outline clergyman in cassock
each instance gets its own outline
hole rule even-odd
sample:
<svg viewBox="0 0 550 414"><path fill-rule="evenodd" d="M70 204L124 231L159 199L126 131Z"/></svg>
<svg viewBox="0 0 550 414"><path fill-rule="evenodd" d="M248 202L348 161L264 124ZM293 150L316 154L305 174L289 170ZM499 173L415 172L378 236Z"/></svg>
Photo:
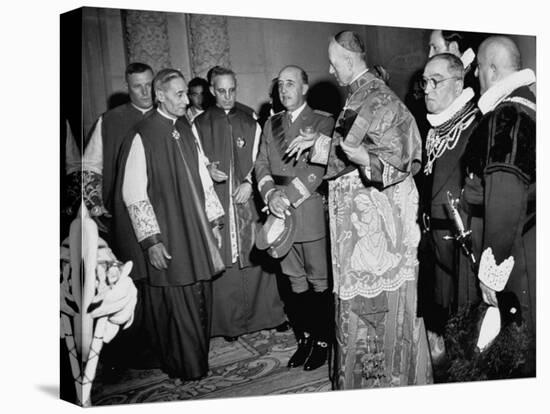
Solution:
<svg viewBox="0 0 550 414"><path fill-rule="evenodd" d="M94 126L87 146L94 147L94 153L97 154L95 162L98 166L98 170L101 176L96 187L103 198L103 206L98 206L98 212L91 211L91 216L103 215L101 223L107 226L106 228L100 227L101 234L109 244L111 238L109 231L109 221L106 216L112 215L112 204L116 173L116 163L122 143L133 127L151 113L153 109L152 84L153 78L153 70L149 65L138 62L128 64L125 72L125 76L130 102L118 106L106 112L99 117Z"/></svg>
<svg viewBox="0 0 550 414"><path fill-rule="evenodd" d="M309 163L305 153L297 160L284 154L288 145L303 129L310 128L330 136L335 122L330 114L314 110L307 104L308 76L302 68L290 65L282 69L278 77L279 96L286 109L274 115L266 122L255 169L260 193L272 214L281 218L293 214L296 224L293 243L288 252L280 258L282 273L289 278L293 294L286 301L288 315L297 337L298 348L287 364L291 367L304 366L304 370L313 370L325 364L329 346L333 342L332 305L333 299L329 284L327 226L323 198L319 191L326 168L322 165Z"/></svg>
<svg viewBox="0 0 550 414"><path fill-rule="evenodd" d="M252 183L253 179L252 172L258 149L261 132L259 125L251 115L235 106L237 82L234 72L226 68L216 67L211 70L211 93L215 96L216 104L194 119L193 127L200 138L204 151L210 162L210 171L215 182L214 186L226 213L222 233L222 246L221 251L226 268L223 274L213 281L213 303L212 336L223 336L230 341L243 334L279 326L286 320L283 309L283 305L278 293L275 274L263 270L259 263L268 259L267 255L254 248L255 228L259 221L259 215Z"/></svg>
<svg viewBox="0 0 550 414"><path fill-rule="evenodd" d="M210 279L224 268L218 249L219 230L217 226L223 214L220 204L211 188L212 184L204 165L199 162L198 146L188 124L175 121L184 115L188 103L186 83L181 73L173 69L162 69L155 78L154 87L158 108L153 114L135 127L135 135L128 138L122 146L115 203L115 236L120 252L120 259L134 261L133 279L142 279L139 305L143 313L143 328L149 336L153 349L162 369L171 376L183 379L197 379L207 374L210 331L212 288Z"/></svg>
<svg viewBox="0 0 550 414"><path fill-rule="evenodd" d="M431 363L423 320L416 315L418 262L417 253L420 231L417 223L418 195L412 175L420 169L421 140L413 117L396 95L383 81L368 71L363 43L355 32L345 31L336 35L330 42L328 50L330 71L341 85L349 89L346 104L338 119L333 137L305 132L289 145L289 155L313 146L309 161L327 164L326 177L329 181L329 218L332 264L336 302L336 354L334 388L345 389L424 384L432 382Z"/></svg>

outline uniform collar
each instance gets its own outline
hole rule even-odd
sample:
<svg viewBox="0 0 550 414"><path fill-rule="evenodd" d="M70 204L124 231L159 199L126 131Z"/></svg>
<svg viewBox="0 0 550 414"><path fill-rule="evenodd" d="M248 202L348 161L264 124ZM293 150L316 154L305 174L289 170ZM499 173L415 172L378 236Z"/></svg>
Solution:
<svg viewBox="0 0 550 414"><path fill-rule="evenodd" d="M534 73L531 69L524 69L513 73L491 86L480 98L478 102L478 106L482 113L485 114L491 111L515 90L521 87L530 85L536 81L536 77Z"/></svg>
<svg viewBox="0 0 550 414"><path fill-rule="evenodd" d="M445 110L438 114L428 114L427 119L432 127L436 127L446 122L451 119L474 97L474 93L472 89L468 87L462 91L461 95L458 96Z"/></svg>
<svg viewBox="0 0 550 414"><path fill-rule="evenodd" d="M306 106L308 102L304 102L300 107L293 111L292 112L288 111L287 112L291 118L291 121L294 122L302 112Z"/></svg>
<svg viewBox="0 0 550 414"><path fill-rule="evenodd" d="M465 69L465 70L470 67L476 56L474 52L471 48L467 48L461 56L460 59L462 62Z"/></svg>

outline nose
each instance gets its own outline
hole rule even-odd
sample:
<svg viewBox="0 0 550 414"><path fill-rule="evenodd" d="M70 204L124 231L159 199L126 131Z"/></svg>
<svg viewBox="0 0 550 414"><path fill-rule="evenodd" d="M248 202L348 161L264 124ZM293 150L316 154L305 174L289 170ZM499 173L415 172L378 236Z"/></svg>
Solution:
<svg viewBox="0 0 550 414"><path fill-rule="evenodd" d="M329 74L334 75L335 72L333 67L331 64L329 67Z"/></svg>
<svg viewBox="0 0 550 414"><path fill-rule="evenodd" d="M142 96L146 97L147 96L149 95L149 88L146 86L142 86L141 88L141 92Z"/></svg>

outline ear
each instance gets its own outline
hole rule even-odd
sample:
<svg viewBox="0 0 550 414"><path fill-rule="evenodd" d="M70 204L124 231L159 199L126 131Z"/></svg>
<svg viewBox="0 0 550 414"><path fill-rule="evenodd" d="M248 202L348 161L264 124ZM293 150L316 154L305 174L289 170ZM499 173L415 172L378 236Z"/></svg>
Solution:
<svg viewBox="0 0 550 414"><path fill-rule="evenodd" d="M164 92L161 87L160 89L159 89L155 91L155 95L158 101L160 102L164 102L165 100L165 96Z"/></svg>
<svg viewBox="0 0 550 414"><path fill-rule="evenodd" d="M458 79L456 83L456 89L457 95L460 95L462 92L464 88L464 81L460 79Z"/></svg>
<svg viewBox="0 0 550 414"><path fill-rule="evenodd" d="M351 71L353 69L354 63L352 57L348 54L345 58L347 63L348 69Z"/></svg>
<svg viewBox="0 0 550 414"><path fill-rule="evenodd" d="M459 56L461 55L458 44L456 41L451 41L449 44L449 52L455 55Z"/></svg>
<svg viewBox="0 0 550 414"><path fill-rule="evenodd" d="M211 86L213 85L209 86L209 90L212 96L215 96L215 90L213 86Z"/></svg>
<svg viewBox="0 0 550 414"><path fill-rule="evenodd" d="M490 78L493 82L499 80L499 73L496 66L493 64L491 64L490 67Z"/></svg>
<svg viewBox="0 0 550 414"><path fill-rule="evenodd" d="M306 95L309 89L309 85L308 84L304 84L303 86L302 84L302 95Z"/></svg>

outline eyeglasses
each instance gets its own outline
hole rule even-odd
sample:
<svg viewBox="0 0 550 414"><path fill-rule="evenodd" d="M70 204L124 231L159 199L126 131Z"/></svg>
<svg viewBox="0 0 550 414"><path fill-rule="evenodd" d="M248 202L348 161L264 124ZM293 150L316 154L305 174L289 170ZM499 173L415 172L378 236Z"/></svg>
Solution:
<svg viewBox="0 0 550 414"><path fill-rule="evenodd" d="M438 85L445 81L453 79L460 79L460 77L454 76L455 77L451 77L442 79L425 78L423 77L420 81L420 86L422 90L426 90L426 89L428 85L433 89L437 89Z"/></svg>

